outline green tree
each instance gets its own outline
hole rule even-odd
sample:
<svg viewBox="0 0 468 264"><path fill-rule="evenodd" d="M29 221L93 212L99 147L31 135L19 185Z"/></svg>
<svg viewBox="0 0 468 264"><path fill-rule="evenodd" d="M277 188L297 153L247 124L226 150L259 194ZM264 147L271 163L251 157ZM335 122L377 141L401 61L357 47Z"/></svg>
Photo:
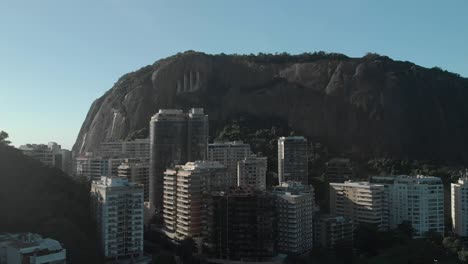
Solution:
<svg viewBox="0 0 468 264"><path fill-rule="evenodd" d="M0 131L0 145L9 145L11 142L7 140L9 136L7 132L3 131Z"/></svg>

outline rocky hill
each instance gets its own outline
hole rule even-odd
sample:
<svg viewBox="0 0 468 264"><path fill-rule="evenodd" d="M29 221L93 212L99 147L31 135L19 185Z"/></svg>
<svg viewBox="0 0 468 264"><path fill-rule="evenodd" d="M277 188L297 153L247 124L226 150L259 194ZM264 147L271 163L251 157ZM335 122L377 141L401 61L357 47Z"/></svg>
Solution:
<svg viewBox="0 0 468 264"><path fill-rule="evenodd" d="M73 149L77 153L92 151L103 141L145 136L150 118L159 108L177 108L204 107L209 115L213 130L220 124L236 116L249 116L258 120L282 120L285 126L316 141L324 143L332 150L339 153L345 152L362 158L387 157L418 159L431 159L458 162L468 162L468 79L436 68L427 69L408 62L396 61L384 56L369 54L361 58L350 58L342 54L310 53L298 55L279 54L237 55L212 55L189 51L162 60L121 77L111 89L93 103L82 126Z"/></svg>

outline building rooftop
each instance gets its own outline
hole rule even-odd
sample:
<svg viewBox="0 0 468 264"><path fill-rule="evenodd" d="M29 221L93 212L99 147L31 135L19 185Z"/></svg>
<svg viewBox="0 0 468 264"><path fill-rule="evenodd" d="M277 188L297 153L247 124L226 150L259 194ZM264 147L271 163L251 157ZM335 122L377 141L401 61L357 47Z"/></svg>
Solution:
<svg viewBox="0 0 468 264"><path fill-rule="evenodd" d="M367 182L363 182L365 181L359 182L347 181L343 183L330 183L330 185L337 186L345 186L361 188L382 187L384 187L384 185L382 184L378 184Z"/></svg>
<svg viewBox="0 0 468 264"><path fill-rule="evenodd" d="M121 177L117 177L113 176L114 177L101 176L101 178L102 179L93 181L93 184L103 187L118 187L135 186L139 186L139 184L137 183L132 182L125 178Z"/></svg>
<svg viewBox="0 0 468 264"><path fill-rule="evenodd" d="M179 168L183 170L190 171L208 169L223 169L226 167L220 163L216 161L196 161L194 162L188 162L184 165L178 165Z"/></svg>
<svg viewBox="0 0 468 264"><path fill-rule="evenodd" d="M29 253L33 252L38 249L41 250L55 251L59 251L63 249L61 245L58 241L48 238L43 239L41 235L30 233L18 233L16 234L4 234L0 235L0 243L9 245L11 247L21 250L22 253Z"/></svg>
<svg viewBox="0 0 468 264"><path fill-rule="evenodd" d="M288 136L286 137L280 137L279 140L284 141L290 140L293 141L291 140L298 141L306 141L306 138L302 136Z"/></svg>

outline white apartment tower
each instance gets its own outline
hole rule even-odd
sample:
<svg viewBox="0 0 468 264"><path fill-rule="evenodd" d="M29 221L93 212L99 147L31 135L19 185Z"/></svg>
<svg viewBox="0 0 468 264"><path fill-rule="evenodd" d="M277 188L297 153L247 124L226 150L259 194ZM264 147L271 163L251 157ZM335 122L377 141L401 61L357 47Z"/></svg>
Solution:
<svg viewBox="0 0 468 264"><path fill-rule="evenodd" d="M208 160L212 161L216 161L224 165L227 169L229 175L230 181L230 186L236 186L238 183L237 179L238 173L238 162L247 158L251 155L251 149L249 144L244 143L241 141L233 141L231 142L218 142L212 143L208 145Z"/></svg>
<svg viewBox="0 0 468 264"><path fill-rule="evenodd" d="M347 181L344 183L330 183L330 211L333 216L343 216L352 220L356 223L374 224L381 230L388 229L387 205L386 202L384 189L384 185L365 182L355 182Z"/></svg>
<svg viewBox="0 0 468 264"><path fill-rule="evenodd" d="M288 137L280 137L278 140L278 172L279 182L293 181L300 182L306 185L308 184L308 162L307 145L307 141L304 137L300 136L292 136Z"/></svg>
<svg viewBox="0 0 468 264"><path fill-rule="evenodd" d="M262 190L266 190L266 183L267 161L267 157L259 157L256 155L252 155L238 162L237 177L237 186L251 186L257 189Z"/></svg>
<svg viewBox="0 0 468 264"><path fill-rule="evenodd" d="M409 222L415 231L414 238L423 238L426 232L431 231L444 234L444 195L443 184L440 178L431 176L411 176L401 175L399 176L376 176L372 177L371 181L377 183L385 185L387 196L389 223L390 228L395 228L404 221Z"/></svg>
<svg viewBox="0 0 468 264"><path fill-rule="evenodd" d="M277 246L279 251L286 254L299 255L309 252L313 246L313 216L315 203L314 200L314 190L312 186L305 186L298 182L283 182L272 191L275 196L275 204L277 216Z"/></svg>
<svg viewBox="0 0 468 264"><path fill-rule="evenodd" d="M184 165L178 165L171 169L167 169L164 174L164 211L163 209L164 224L167 234L171 237L180 240L190 237L196 240L201 239L203 231L204 218L206 215L206 200L212 190L223 189L227 187L227 172L225 167L221 164L217 162L205 161L197 161L195 162L189 162Z"/></svg>
<svg viewBox="0 0 468 264"><path fill-rule="evenodd" d="M129 259L143 257L143 186L139 184L131 182L124 178L118 177L101 177L101 179L92 182L91 191L91 195L93 199L96 219L100 240L104 256L109 260Z"/></svg>
<svg viewBox="0 0 468 264"><path fill-rule="evenodd" d="M451 216L452 220L453 232L459 236L464 237L468 236L468 176L464 175L466 176L460 178L457 183L451 183Z"/></svg>

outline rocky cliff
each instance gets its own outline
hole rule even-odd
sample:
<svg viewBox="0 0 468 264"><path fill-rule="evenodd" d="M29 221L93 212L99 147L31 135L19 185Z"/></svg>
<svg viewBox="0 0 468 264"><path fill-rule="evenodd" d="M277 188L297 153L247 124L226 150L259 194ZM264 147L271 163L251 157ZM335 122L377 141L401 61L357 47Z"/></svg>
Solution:
<svg viewBox="0 0 468 264"><path fill-rule="evenodd" d="M362 58L349 58L343 55L319 53L295 55L212 55L189 51L156 62L137 71L122 76L110 90L92 104L80 131L73 149L77 153L93 151L100 142L146 135L150 117L161 108L179 108L204 107L213 123L219 123L234 116L247 115L262 119L273 119L283 120L298 133L326 144L335 152L346 152L363 157L373 157L386 156L399 158L432 159L460 162L468 162L468 80L437 68L427 69L408 62L394 61L387 57L374 54L369 54Z"/></svg>

